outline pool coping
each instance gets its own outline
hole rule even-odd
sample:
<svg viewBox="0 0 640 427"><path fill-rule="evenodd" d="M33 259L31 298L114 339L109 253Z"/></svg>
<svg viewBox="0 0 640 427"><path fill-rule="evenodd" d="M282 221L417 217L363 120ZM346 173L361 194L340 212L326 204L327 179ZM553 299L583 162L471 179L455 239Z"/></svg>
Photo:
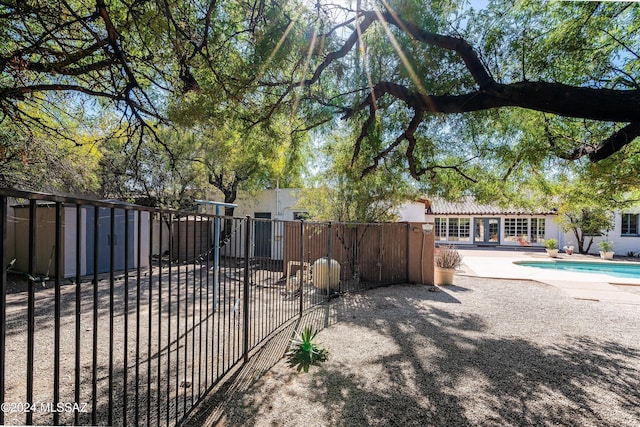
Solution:
<svg viewBox="0 0 640 427"><path fill-rule="evenodd" d="M459 249L463 259L463 272L457 273L463 275L498 279L521 280L532 280L559 288L575 299L625 304L640 305L640 295L620 289L615 286L640 286L640 279L615 278L606 274L584 273L543 269L514 264L514 261L552 261L545 253L516 251ZM608 263L626 261L601 261L591 256L577 255L565 255L557 258L561 260L583 261Z"/></svg>

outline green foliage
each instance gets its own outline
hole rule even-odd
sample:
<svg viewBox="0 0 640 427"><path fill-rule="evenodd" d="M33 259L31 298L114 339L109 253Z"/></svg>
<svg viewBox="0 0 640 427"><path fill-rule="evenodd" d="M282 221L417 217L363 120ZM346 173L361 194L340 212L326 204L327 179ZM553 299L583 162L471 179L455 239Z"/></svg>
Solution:
<svg viewBox="0 0 640 427"><path fill-rule="evenodd" d="M73 0L65 2L5 2L0 9L0 179L8 185L46 183L51 188L93 192L102 180L102 193L130 198L143 193L164 206L182 206L194 195L216 188L231 202L238 190L300 185L309 149L307 131L321 124L336 129L338 116L349 118L347 133L316 149L329 160L323 165L319 156L309 162L318 176L319 200L309 195L306 205L318 220L365 221L393 219L392 205L421 192L456 199L472 192L479 201L533 207L561 205L562 212L578 212L593 206L612 207L611 199L631 198L640 186L640 141L636 139L621 151L597 164L559 159L591 150L627 123L587 120L509 106L484 111L436 112L427 112L415 131L413 145L403 138L420 102L429 102L430 97L475 94L479 86L457 53L421 42L393 24L373 24L343 56L336 55L355 26L345 11L323 1L310 8L300 1L228 2L106 2L106 10L96 10L96 2ZM583 88L636 91L640 88L640 8L625 2L552 2L493 0L483 11L473 11L463 2L444 0L389 1L382 4L427 32L464 38L472 47L497 85L556 82ZM376 96L371 123L368 111L356 109L368 98L367 88L381 81L406 87L411 103L391 95ZM573 181L584 187L559 201L557 189ZM409 183L409 171L421 181ZM313 76L318 78L312 85L303 81ZM362 176L373 165L378 170ZM361 2L365 10L375 3Z"/></svg>
<svg viewBox="0 0 640 427"><path fill-rule="evenodd" d="M558 243L557 239L549 239L545 240L545 246L547 249L552 250L558 249Z"/></svg>
<svg viewBox="0 0 640 427"><path fill-rule="evenodd" d="M610 241L602 241L598 243L599 248L604 252L612 252L614 248L614 243Z"/></svg>
<svg viewBox="0 0 640 427"><path fill-rule="evenodd" d="M611 176L610 185L630 188L637 179L637 139L620 154L595 165L586 165L584 160L562 160L597 148L605 139L626 125L625 121L588 120L510 106L486 111L470 111L446 114L427 112L415 132L415 146L408 147L407 141L396 144L404 135L420 101L428 104L430 95L443 97L476 93L478 83L473 80L462 58L453 53L419 41L393 25L375 25L362 35L360 41L342 61L349 77L337 79L336 87L345 94L341 97L328 97L325 105L343 103L351 121L368 133L357 149L359 168L383 164L381 157L407 156L402 167L422 173L419 185L423 192L455 199L472 192L478 200L510 205L517 204L538 209L541 201L553 207L552 188L560 177L573 176L576 169L590 169L600 177ZM384 4L425 31L464 38L475 49L491 77L499 84L518 85L542 81L599 89L638 90L640 78L638 8L629 3L615 2L547 2L495 0L483 11L466 10L462 2L439 1L423 2L392 1ZM371 93L361 89L377 82L391 82L407 89L406 98L398 94L377 96L373 106L364 98ZM371 108L354 112L348 109L361 104ZM375 123L365 120L375 116Z"/></svg>
<svg viewBox="0 0 640 427"><path fill-rule="evenodd" d="M117 198L165 208L176 208L191 209L195 208L194 199L203 199L209 189L206 172L201 164L196 161L193 138L189 133L169 128L156 128L155 132L162 142L150 136L138 144L131 144L126 137L113 137L103 143L103 157L101 161L102 197Z"/></svg>
<svg viewBox="0 0 640 427"><path fill-rule="evenodd" d="M327 361L329 354L327 350L320 347L313 342L318 332L310 327L305 327L301 334L297 334L295 338L291 340L291 348L286 354L287 359L290 367L296 368L297 372L304 371L306 374L311 366L318 366L323 362Z"/></svg>
<svg viewBox="0 0 640 427"><path fill-rule="evenodd" d="M239 190L250 191L263 188L275 188L277 184L284 187L299 185L308 138L305 133L297 132L293 126L300 123L283 113L275 113L258 123L253 122L260 114L262 108L252 105L231 103L214 106L209 104L211 97L205 95L207 89L203 89L203 93L190 95L180 100L176 100L170 114L178 125L181 133L189 136L189 155L198 166L202 175L209 185L222 193L226 203L234 203Z"/></svg>
<svg viewBox="0 0 640 427"><path fill-rule="evenodd" d="M362 171L365 165L362 161L352 164L352 154L349 147L348 129L339 129L323 136L326 144L319 148L319 156L324 159L325 164L316 164L318 169L313 188L301 192L299 207L305 209L313 220L348 222L369 222L392 221L397 218L396 208L402 203L412 199L416 196L417 189L411 186L402 166L391 159L384 162L384 167L362 177Z"/></svg>
<svg viewBox="0 0 640 427"><path fill-rule="evenodd" d="M566 232L573 232L578 244L578 249L580 253L588 253L593 243L593 237L601 234L613 228L613 214L609 209L595 205L588 206L582 205L581 207L569 204L564 206L559 213L560 227Z"/></svg>
<svg viewBox="0 0 640 427"><path fill-rule="evenodd" d="M53 192L70 195L84 195L97 189L99 185L98 171L101 155L96 137L86 130L60 118L57 122L53 122L37 108L24 106L24 109L32 119L39 121L46 129L40 127L24 128L18 123L8 120L0 123L0 185L35 191ZM63 125L76 135L73 141L65 138L53 138L50 131Z"/></svg>

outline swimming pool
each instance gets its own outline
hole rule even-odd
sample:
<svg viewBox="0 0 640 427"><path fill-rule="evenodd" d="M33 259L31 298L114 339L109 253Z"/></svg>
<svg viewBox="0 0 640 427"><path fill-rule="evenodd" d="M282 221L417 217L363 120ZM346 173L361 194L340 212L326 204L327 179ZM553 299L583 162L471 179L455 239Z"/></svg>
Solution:
<svg viewBox="0 0 640 427"><path fill-rule="evenodd" d="M630 263L589 262L575 261L553 260L555 261L515 261L514 264L531 267L546 269L550 269L588 273L606 274L618 278L635 278L640 279L640 264Z"/></svg>

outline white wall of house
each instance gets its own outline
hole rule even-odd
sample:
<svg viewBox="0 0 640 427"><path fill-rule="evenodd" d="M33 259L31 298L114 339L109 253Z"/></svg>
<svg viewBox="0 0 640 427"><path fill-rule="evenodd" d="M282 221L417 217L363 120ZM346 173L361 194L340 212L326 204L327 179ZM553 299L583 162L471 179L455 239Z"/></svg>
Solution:
<svg viewBox="0 0 640 427"><path fill-rule="evenodd" d="M296 207L300 196L300 189L288 189L273 189L263 190L251 193L241 191L235 203L239 206L234 211L234 217L240 218L248 216L255 218L260 214L273 220L291 221L297 218L297 214L304 213L304 210ZM282 223L270 222L270 228L270 258L275 259L283 259L283 248L284 228ZM230 242L222 251L222 255L229 255L243 253L244 239L232 236ZM252 256L256 255L255 238L255 230L251 232L252 247L251 252Z"/></svg>
<svg viewBox="0 0 640 427"><path fill-rule="evenodd" d="M614 229L609 231L602 235L593 237L594 242L589 252L593 254L598 254L600 250L598 244L600 241L613 241L614 251L618 256L625 256L629 253L633 253L636 257L640 252L640 207L636 208L614 214ZM561 235L562 242L561 247L565 245L572 245L577 246L575 235L571 231Z"/></svg>
<svg viewBox="0 0 640 427"><path fill-rule="evenodd" d="M248 215L254 218L256 213L267 213L271 214L271 219L288 220L294 220L294 213L304 211L295 207L299 200L300 189L288 189L275 189L261 190L254 193L240 192L235 203L239 206L234 210L234 216L239 217L244 217Z"/></svg>
<svg viewBox="0 0 640 427"><path fill-rule="evenodd" d="M436 243L440 244L471 245L481 244L507 246L520 246L517 236L525 236L527 241L533 246L544 247L544 240L553 238L558 240L559 247L572 246L577 247L576 236L571 232L564 233L557 222L557 217L553 215L470 215L461 214L453 215L434 215L426 215L426 222L435 222ZM639 257L640 251L640 208L620 213L616 213L614 219L615 228L600 236L593 236L594 242L589 252L595 255L599 253L598 243L602 241L613 241L615 253L620 256L626 256L629 252ZM497 238L492 238L493 233L485 240L479 239L476 228L476 222L484 222L490 220L497 220L499 232ZM544 220L544 233L536 233L536 227L540 224L540 220Z"/></svg>
<svg viewBox="0 0 640 427"><path fill-rule="evenodd" d="M424 202L408 202L399 206L398 211L398 221L405 222L425 222L425 206Z"/></svg>
<svg viewBox="0 0 640 427"><path fill-rule="evenodd" d="M462 214L446 215L431 214L426 216L426 222L434 222L436 237L436 243L461 245L482 245L521 246L518 237L522 237L533 246L543 247L546 239L554 238L559 239L559 228L553 215L469 215Z"/></svg>

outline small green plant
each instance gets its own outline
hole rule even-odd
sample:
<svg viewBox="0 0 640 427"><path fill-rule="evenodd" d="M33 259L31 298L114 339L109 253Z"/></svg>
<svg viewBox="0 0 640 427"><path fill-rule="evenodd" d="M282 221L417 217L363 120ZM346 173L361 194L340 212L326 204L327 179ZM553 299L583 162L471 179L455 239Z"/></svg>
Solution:
<svg viewBox="0 0 640 427"><path fill-rule="evenodd" d="M303 370L306 374L312 365L317 366L321 363L327 361L329 354L327 350L316 345L313 341L318 332L309 327L305 327L301 334L297 334L291 341L292 348L286 354L288 361L290 367L296 368L297 372Z"/></svg>
<svg viewBox="0 0 640 427"><path fill-rule="evenodd" d="M556 249L558 249L558 241L555 239L547 239L545 242L545 246L546 248L551 250Z"/></svg>
<svg viewBox="0 0 640 427"><path fill-rule="evenodd" d="M603 241L601 242L599 242L598 245L603 252L609 252L613 251L614 246L612 241Z"/></svg>

